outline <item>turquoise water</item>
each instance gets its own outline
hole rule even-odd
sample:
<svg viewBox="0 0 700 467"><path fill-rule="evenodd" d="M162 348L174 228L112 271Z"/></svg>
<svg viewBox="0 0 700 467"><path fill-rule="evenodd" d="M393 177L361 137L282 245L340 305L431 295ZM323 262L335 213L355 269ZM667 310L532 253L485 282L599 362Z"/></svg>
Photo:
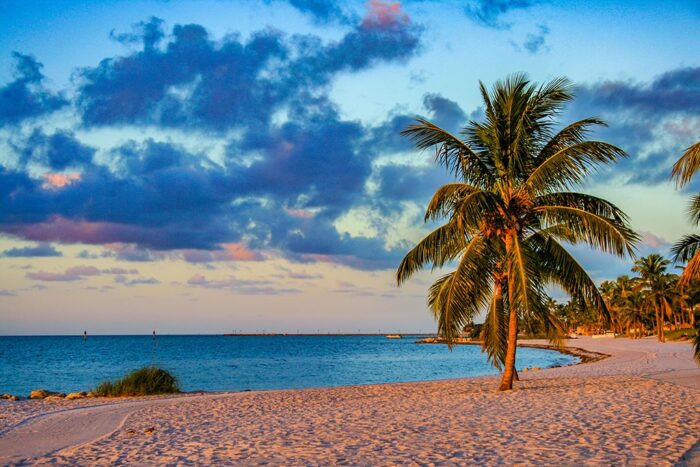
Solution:
<svg viewBox="0 0 700 467"><path fill-rule="evenodd" d="M443 344L415 344L416 338L390 339L379 336L178 336L157 336L155 356L156 364L173 372L178 378L183 390L225 391L230 390L299 388L443 379L497 374L478 347L469 345L457 346L450 352ZM42 388L64 392L88 390L104 380L116 378L135 368L151 364L153 356L153 340L151 336L90 336L86 341L80 336L42 336L38 337L0 337L0 392L26 395L33 389ZM548 350L520 348L517 355L517 367L567 365L576 361L575 357Z"/></svg>

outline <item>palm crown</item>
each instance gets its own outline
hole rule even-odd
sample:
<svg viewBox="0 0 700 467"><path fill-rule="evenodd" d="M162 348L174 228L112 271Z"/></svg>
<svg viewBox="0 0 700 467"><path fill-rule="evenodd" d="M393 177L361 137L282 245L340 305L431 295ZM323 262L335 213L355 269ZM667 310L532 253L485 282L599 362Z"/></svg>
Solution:
<svg viewBox="0 0 700 467"><path fill-rule="evenodd" d="M480 83L485 109L485 122L468 122L458 137L422 118L401 133L412 139L419 150L436 147L436 161L445 167L457 180L438 189L427 207L424 221L447 220L420 241L404 258L396 272L399 285L425 265L439 268L455 260L456 269L438 279L429 289L428 302L438 322L438 333L452 345L462 328L482 311L486 311L483 334L485 349L494 365L504 369L501 389L511 389L514 370L518 323L537 321L553 341L559 337L559 323L546 305L546 287L556 284L573 296L584 299L606 314L605 304L592 280L562 243L583 243L620 256L633 253L633 245L637 237L628 224L626 215L612 203L597 197L572 191L592 170L626 156L622 150L608 143L586 139L590 127L605 124L596 118L581 119L555 132L555 119L565 104L573 98L571 82L561 77L539 87L520 74L496 83L490 92Z"/></svg>
<svg viewBox="0 0 700 467"><path fill-rule="evenodd" d="M687 286L691 280L700 280L700 235L691 234L685 236L674 245L673 252L675 256L675 261L681 263L687 263L685 270L681 277L680 286ZM678 186L681 187L689 183L695 173L700 167L700 141L688 148L678 161L674 165L672 171L672 177L676 179ZM700 222L700 193L693 195L688 209L691 221L696 227Z"/></svg>

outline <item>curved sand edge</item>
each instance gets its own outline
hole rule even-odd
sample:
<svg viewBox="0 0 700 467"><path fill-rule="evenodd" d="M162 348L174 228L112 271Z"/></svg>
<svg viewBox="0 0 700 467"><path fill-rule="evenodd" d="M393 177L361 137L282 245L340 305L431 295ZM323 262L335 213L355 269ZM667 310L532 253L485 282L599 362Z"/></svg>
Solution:
<svg viewBox="0 0 700 467"><path fill-rule="evenodd" d="M594 363L555 368L521 374L522 381L512 393L495 393L496 377L427 382L312 389L188 395L165 398L137 398L82 408L74 406L52 414L45 413L58 407L50 403L35 404L39 412L0 437L0 465L32 457L41 462L92 464L121 462L132 463L177 462L218 463L270 461L296 463L382 463L391 462L518 463L568 462L673 464L693 449L700 431L700 371L690 359L690 345L677 343L657 344L653 340L601 339L576 339L574 348L611 355ZM547 346L546 342L527 343Z"/></svg>

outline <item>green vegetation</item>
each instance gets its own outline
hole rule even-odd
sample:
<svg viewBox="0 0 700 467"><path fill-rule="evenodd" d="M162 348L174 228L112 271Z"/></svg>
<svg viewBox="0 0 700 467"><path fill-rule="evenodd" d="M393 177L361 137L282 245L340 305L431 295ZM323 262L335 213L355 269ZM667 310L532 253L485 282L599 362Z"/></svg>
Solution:
<svg viewBox="0 0 700 467"><path fill-rule="evenodd" d="M697 333L696 329L692 328L685 328L681 329L678 329L666 332L666 339L672 341L678 341L691 340L695 337Z"/></svg>
<svg viewBox="0 0 700 467"><path fill-rule="evenodd" d="M417 244L404 258L397 270L397 281L400 285L427 264L438 269L453 261L458 262L455 271L442 276L429 289L428 302L438 323L438 334L451 345L464 328L485 308L488 312L482 330L483 347L492 363L504 372L499 390L510 390L515 376L515 358L519 327L529 334L542 333L555 343L564 335L565 327L545 291L549 285L558 285L577 301L591 306L597 316L607 317L607 307L598 289L585 271L563 245L581 243L620 256L631 254L638 237L630 228L626 215L609 201L573 190L593 171L626 155L622 150L605 142L587 140L586 136L592 127L604 125L600 119L590 118L572 123L555 132L556 117L573 97L571 83L563 77L537 87L524 75L515 75L496 83L490 92L480 83L485 112L485 122L468 122L458 137L422 118L402 132L420 149L436 148L436 161L455 177L455 181L439 188L428 205L424 222L447 220Z"/></svg>
<svg viewBox="0 0 700 467"><path fill-rule="evenodd" d="M610 331L632 338L640 338L654 333L661 342L667 339L675 340L685 333L690 337L695 335L694 325L700 324L700 320L697 315L700 309L700 284L694 281L688 285L683 285L678 275L666 272L670 262L656 253L637 259L632 269L638 276L623 275L612 281L604 281L600 286L600 291L606 303L610 319L602 319L585 303L574 301L554 304L557 316L566 324L569 331L584 334L594 334Z"/></svg>
<svg viewBox="0 0 700 467"><path fill-rule="evenodd" d="M176 393L180 392L176 378L167 371L163 369L152 367L144 367L133 371L122 378L112 382L108 381L101 383L93 392L98 395L104 397L137 396Z"/></svg>

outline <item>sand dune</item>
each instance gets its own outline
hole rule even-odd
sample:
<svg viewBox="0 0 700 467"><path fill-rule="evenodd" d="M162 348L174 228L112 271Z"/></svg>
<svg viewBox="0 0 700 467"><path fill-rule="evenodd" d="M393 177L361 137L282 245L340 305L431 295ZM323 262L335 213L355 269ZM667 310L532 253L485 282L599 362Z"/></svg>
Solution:
<svg viewBox="0 0 700 467"><path fill-rule="evenodd" d="M243 464L273 463L296 464L479 464L674 465L700 438L700 371L692 360L688 343L657 344L653 338L640 340L584 338L570 341L569 345L612 355L599 362L526 373L514 392L495 393L496 379L489 378L299 390L196 395L114 401L37 402L3 403L0 411L8 410L0 425L0 464L11 463L30 457L34 463L97 465L118 463Z"/></svg>

